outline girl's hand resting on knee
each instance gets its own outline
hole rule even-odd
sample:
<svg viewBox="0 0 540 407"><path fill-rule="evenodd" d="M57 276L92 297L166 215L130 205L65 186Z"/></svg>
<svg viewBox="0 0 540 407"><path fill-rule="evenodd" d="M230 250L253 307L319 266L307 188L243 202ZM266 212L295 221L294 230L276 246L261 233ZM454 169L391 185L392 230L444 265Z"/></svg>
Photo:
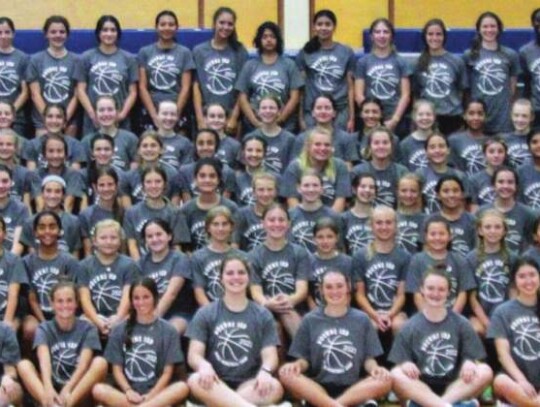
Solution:
<svg viewBox="0 0 540 407"><path fill-rule="evenodd" d="M411 379L418 379L420 376L420 371L416 365L414 363L410 362L406 362L401 365L401 368L405 375Z"/></svg>

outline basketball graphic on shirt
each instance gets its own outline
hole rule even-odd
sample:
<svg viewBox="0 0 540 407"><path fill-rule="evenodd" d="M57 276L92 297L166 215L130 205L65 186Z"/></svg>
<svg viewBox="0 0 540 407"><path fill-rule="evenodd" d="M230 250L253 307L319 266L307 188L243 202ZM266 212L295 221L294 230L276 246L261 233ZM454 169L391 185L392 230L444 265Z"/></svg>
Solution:
<svg viewBox="0 0 540 407"><path fill-rule="evenodd" d="M466 171L468 175L473 175L479 172L485 168L486 164L484 156L482 149L479 145L473 145L465 148L462 153L463 158L466 162Z"/></svg>
<svg viewBox="0 0 540 407"><path fill-rule="evenodd" d="M8 97L14 94L17 90L19 86L20 82L20 78L17 72L13 66L9 66L4 64L0 64L0 97Z"/></svg>
<svg viewBox="0 0 540 407"><path fill-rule="evenodd" d="M221 259L210 262L206 265L203 271L203 273L207 281L206 293L212 301L220 298L223 296L224 290L222 285L220 281L220 271L222 260Z"/></svg>
<svg viewBox="0 0 540 407"><path fill-rule="evenodd" d="M479 75L477 82L478 89L485 95L492 96L499 94L504 88L506 80L506 75L502 61L498 58L489 58L480 62L475 69L478 71Z"/></svg>
<svg viewBox="0 0 540 407"><path fill-rule="evenodd" d="M536 209L540 208L540 182L535 182L526 187L524 193L525 201L528 206L534 208L532 209Z"/></svg>
<svg viewBox="0 0 540 407"><path fill-rule="evenodd" d="M540 357L540 326L537 318L525 316L526 317L519 318L512 323L510 327L513 333L514 337L512 349L518 356L527 361L537 361Z"/></svg>
<svg viewBox="0 0 540 407"><path fill-rule="evenodd" d="M180 71L177 64L175 63L174 58L160 55L149 60L148 64L149 66L149 76L150 84L155 88L159 90L167 90L171 89L176 85Z"/></svg>
<svg viewBox="0 0 540 407"><path fill-rule="evenodd" d="M397 94L397 89L399 82L399 78L395 74L392 69L388 69L383 65L377 65L377 66L369 70L368 75L370 78L370 90L373 96L381 100L388 100L394 98Z"/></svg>
<svg viewBox="0 0 540 407"><path fill-rule="evenodd" d="M43 88L43 98L49 103L62 103L66 101L70 95L71 81L65 70L57 67L52 67L44 71L43 76L44 83Z"/></svg>
<svg viewBox="0 0 540 407"><path fill-rule="evenodd" d="M477 281L479 281L478 293L481 299L487 302L496 304L505 300L507 288L510 282L509 271L500 261L486 260L480 267L480 268L477 272Z"/></svg>
<svg viewBox="0 0 540 407"><path fill-rule="evenodd" d="M297 243L306 248L315 247L313 232L314 222L309 221L301 221L297 223L292 226L292 234L296 243Z"/></svg>
<svg viewBox="0 0 540 407"><path fill-rule="evenodd" d="M377 193L375 201L376 201L376 205L382 205L392 207L394 207L395 201L395 194L392 189L388 188L387 186L383 185L383 182L377 181Z"/></svg>
<svg viewBox="0 0 540 407"><path fill-rule="evenodd" d="M255 198L253 194L253 189L252 187L248 187L243 189L240 193L239 201L245 206L251 206L255 204Z"/></svg>
<svg viewBox="0 0 540 407"><path fill-rule="evenodd" d="M157 359L154 342L152 338L142 337L141 340L136 343L132 344L131 348L125 352L124 371L128 379L133 382L142 383L147 382L155 378L156 373Z"/></svg>
<svg viewBox="0 0 540 407"><path fill-rule="evenodd" d="M52 288L58 281L58 274L54 274L50 272L46 272L44 273L36 273L33 279L33 284L37 293L40 305L43 311L47 312L51 312L52 308L49 301L49 295Z"/></svg>
<svg viewBox="0 0 540 407"><path fill-rule="evenodd" d="M520 143L510 144L509 142L508 149L508 155L507 153L509 163L513 168L517 168L522 165L525 164L527 160L531 158L531 154L526 143Z"/></svg>
<svg viewBox="0 0 540 407"><path fill-rule="evenodd" d="M228 367L237 367L246 363L249 359L253 343L248 333L247 324L240 322L223 322L215 328L214 333L217 342L215 346L214 355L220 363Z"/></svg>
<svg viewBox="0 0 540 407"><path fill-rule="evenodd" d="M225 95L231 92L236 79L236 75L229 63L225 62L219 58L213 60L206 64L204 70L207 76L205 83L206 88L213 94L218 95Z"/></svg>
<svg viewBox="0 0 540 407"><path fill-rule="evenodd" d="M262 224L256 224L249 227L247 231L245 232L244 236L247 242L248 251L263 243L266 238L266 232L262 226Z"/></svg>
<svg viewBox="0 0 540 407"><path fill-rule="evenodd" d="M433 377L443 377L453 370L456 364L458 352L451 340L451 335L446 332L439 332L430 335L424 339L420 346L421 349L425 356L422 371L426 374Z"/></svg>
<svg viewBox="0 0 540 407"><path fill-rule="evenodd" d="M405 220L398 222L397 244L402 248L407 250L418 247L419 228L418 225Z"/></svg>
<svg viewBox="0 0 540 407"><path fill-rule="evenodd" d="M78 360L77 347L77 343L67 342L68 343L62 341L54 345L51 350L53 377L57 383L64 384L68 382L76 368Z"/></svg>
<svg viewBox="0 0 540 407"><path fill-rule="evenodd" d="M108 277L98 281L97 280L95 285L91 289L93 302L98 312L115 313L120 302L122 294L122 289L117 282L113 281ZM104 273L102 276L106 276Z"/></svg>
<svg viewBox="0 0 540 407"><path fill-rule="evenodd" d="M8 282L1 278L0 283L0 311L4 311L7 305L8 287L9 289ZM1 270L1 274L3 275L5 270Z"/></svg>
<svg viewBox="0 0 540 407"><path fill-rule="evenodd" d="M255 74L252 79L253 83L255 87L256 94L260 97L270 94L280 95L285 89L285 85L280 77L279 72L273 70L269 71L262 71Z"/></svg>
<svg viewBox="0 0 540 407"><path fill-rule="evenodd" d="M273 173L280 174L283 168L283 164L279 156L279 149L274 146L268 146L266 152L265 157L263 163L267 170Z"/></svg>
<svg viewBox="0 0 540 407"><path fill-rule="evenodd" d="M435 99L441 99L448 96L450 94L452 83L452 78L448 70L448 66L443 63L437 62L432 64L431 63L427 72L423 73L425 77L425 90L427 95Z"/></svg>
<svg viewBox="0 0 540 407"><path fill-rule="evenodd" d="M384 262L376 262L369 267L366 271L367 296L370 302L375 305L376 308L381 308L386 309L392 306L395 294L399 283L396 278L395 265Z"/></svg>
<svg viewBox="0 0 540 407"><path fill-rule="evenodd" d="M516 230L510 227L506 234L505 241L511 250L519 249L521 244L521 237L520 233ZM507 219L508 223L509 219Z"/></svg>
<svg viewBox="0 0 540 407"><path fill-rule="evenodd" d="M344 328L339 329L333 328L324 331L317 339L317 345L321 347L322 349L323 360L322 361L324 370L333 374L342 374L350 370L354 364L354 360L357 350L350 338L350 332Z"/></svg>
<svg viewBox="0 0 540 407"><path fill-rule="evenodd" d="M440 204L435 191L435 187L438 181L429 181L424 187L423 194L425 202L425 213L432 213L440 211Z"/></svg>
<svg viewBox="0 0 540 407"><path fill-rule="evenodd" d="M290 266L288 262L284 261L278 261L267 264L262 273L266 292L269 296L273 297L283 293L288 294L294 292L295 288L295 279L293 275L290 271Z"/></svg>
<svg viewBox="0 0 540 407"><path fill-rule="evenodd" d="M337 58L330 56L324 56L319 58L311 65L311 69L315 71L315 85L320 91L327 92L331 92L335 90L336 84L340 81L343 76L343 69L337 62Z"/></svg>
<svg viewBox="0 0 540 407"><path fill-rule="evenodd" d="M122 75L119 71L115 62L100 62L91 67L91 73L94 79L92 87L97 95L114 95L118 93L123 79Z"/></svg>
<svg viewBox="0 0 540 407"><path fill-rule="evenodd" d="M345 239L349 247L349 252L354 253L360 249L367 246L373 238L372 230L370 226L366 224L360 224L358 225L353 225L347 228L346 239Z"/></svg>

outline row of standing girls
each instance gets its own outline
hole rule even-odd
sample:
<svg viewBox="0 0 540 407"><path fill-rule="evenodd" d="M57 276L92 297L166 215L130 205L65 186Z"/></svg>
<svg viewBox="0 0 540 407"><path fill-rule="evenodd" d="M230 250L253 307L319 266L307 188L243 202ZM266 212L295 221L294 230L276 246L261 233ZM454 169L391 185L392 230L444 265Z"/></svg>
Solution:
<svg viewBox="0 0 540 407"><path fill-rule="evenodd" d="M230 114L227 126L228 131L236 131L241 120L244 134L262 125L255 112L261 96L275 94L283 108L278 121L288 130L304 130L314 125L311 108L316 97L324 93L333 94L336 102L336 127L351 132L355 129L355 111L367 97L383 101L385 126L403 136L409 131L404 120L412 96L428 99L434 103L443 133L448 134L460 128L464 93L486 102L486 130L489 134L511 131L510 104L516 93L517 78L522 71L526 76L526 84L536 112L540 111L540 97L534 84L538 79L535 67L539 52L540 11L535 9L530 17L535 37L518 52L499 44L504 24L495 13L485 12L476 20L476 34L470 49L460 58L445 50L446 28L442 20L434 19L426 23L422 32L425 48L414 68L394 50L394 26L386 19L376 19L369 28L373 50L357 61L351 48L333 40L338 21L332 10L319 10L313 17L313 37L296 56L296 63L283 55L284 43L279 27L274 22L266 22L258 27L253 43L259 55L249 61L247 51L238 40L235 28L236 14L231 8L221 7L213 14L213 38L197 46L192 52L175 41L179 24L176 15L170 10L160 11L155 20L158 42L141 48L136 58L118 47L123 32L116 16L104 15L97 21L95 32L98 46L78 56L67 50L65 44L70 32L69 22L63 16L51 16L45 21L44 32L49 48L30 57L12 47L15 28L12 19L0 17L0 28L4 34L0 46L0 62L11 74L9 81L3 81L3 97L15 106L17 113L16 131L25 136L24 105L30 98L33 104L32 121L38 135L44 133L44 112L46 104L59 103L66 109L68 126L66 132L71 135L92 133L98 126L96 102L99 96L111 95L117 104L120 127L127 129L158 127L158 104L166 99L175 103L180 125L193 115L199 129L203 124L203 106L220 103ZM79 110L85 111L82 128L77 130ZM132 114L138 99L143 110ZM140 123L132 127L133 117Z"/></svg>

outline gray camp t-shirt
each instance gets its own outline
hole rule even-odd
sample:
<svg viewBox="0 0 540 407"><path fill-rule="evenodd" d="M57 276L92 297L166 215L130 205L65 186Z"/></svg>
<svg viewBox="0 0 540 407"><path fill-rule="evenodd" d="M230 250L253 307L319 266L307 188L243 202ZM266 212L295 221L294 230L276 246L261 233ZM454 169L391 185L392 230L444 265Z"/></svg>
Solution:
<svg viewBox="0 0 540 407"><path fill-rule="evenodd" d="M427 157L425 149L425 141L416 139L411 135L409 135L399 142L399 150L401 163L405 166L412 172L416 171L419 169L427 167L428 163Z"/></svg>
<svg viewBox="0 0 540 407"><path fill-rule="evenodd" d="M139 66L145 70L146 74L149 93L156 108L161 101L168 100L176 102L181 89L183 73L194 69L195 67L190 50L184 46L175 43L171 48L160 48L156 43L140 48L137 58Z"/></svg>
<svg viewBox="0 0 540 407"><path fill-rule="evenodd" d="M303 50L300 50L296 57L296 63L301 72L305 72L305 90L303 108L305 112L310 112L315 99L322 94L331 94L336 104L336 108L340 110L347 107L348 103L348 84L347 75L355 70L356 58L352 49L348 46L339 43L335 43L329 48L322 48L312 53L307 53Z"/></svg>
<svg viewBox="0 0 540 407"><path fill-rule="evenodd" d="M131 387L140 394L147 394L155 385L163 373L166 366L184 363L184 356L180 347L180 336L173 326L166 321L159 318L148 324L135 323L131 333L131 347L128 348L125 342L127 322L122 323L114 328L109 338L104 355L110 364L122 367L125 375Z"/></svg>
<svg viewBox="0 0 540 407"><path fill-rule="evenodd" d="M392 307L400 284L404 282L411 257L411 255L403 249L396 247L389 253L373 253L371 256L369 248L363 248L353 256L353 262L354 278L355 282L362 281L365 285L365 290L367 298L374 309L388 311Z"/></svg>
<svg viewBox="0 0 540 407"><path fill-rule="evenodd" d="M233 242L237 244L241 251L250 251L264 242L266 238L266 232L263 227L262 222L262 218L256 214L253 207L249 206L250 207L243 207L238 210L236 217L235 227L233 233Z"/></svg>
<svg viewBox="0 0 540 407"><path fill-rule="evenodd" d="M322 203L331 207L336 198L346 197L347 198L351 196L352 191L349 172L345 163L341 160L337 158L332 158L335 168L335 174L333 180L323 173L320 174L323 181L323 188ZM292 197L299 198L299 194L297 188L302 176L302 170L298 160L293 160L287 168L282 178L282 183L280 187L280 196L289 198Z"/></svg>
<svg viewBox="0 0 540 407"><path fill-rule="evenodd" d="M480 98L485 102L487 107L486 116L485 131L490 133L499 132L507 132L512 131L512 125L510 116L512 95L510 85L511 79L518 76L521 72L518 54L513 50L504 46L499 46L499 50L494 51L483 48L479 49L479 57L472 61L470 49L462 55L468 71L469 83L472 98Z"/></svg>
<svg viewBox="0 0 540 407"><path fill-rule="evenodd" d="M538 315L537 307L530 307L521 303L516 299L512 299L502 304L494 311L488 328L487 337L491 339L495 339L500 338L508 340L512 357L517 366L527 379L536 389L540 388L540 326Z"/></svg>
<svg viewBox="0 0 540 407"><path fill-rule="evenodd" d="M522 47L519 51L519 55L522 69L526 74L530 83L531 96L533 107L535 111L540 111L540 48L537 43L533 40Z"/></svg>
<svg viewBox="0 0 540 407"><path fill-rule="evenodd" d="M328 258L322 258L316 253L310 256L311 264L309 282L309 292L317 305L322 306L323 302L320 290L320 286L322 282L322 278L325 272L332 270L336 270L344 273L349 281L353 282L353 262L351 257L342 253L338 253L334 257Z"/></svg>
<svg viewBox="0 0 540 407"><path fill-rule="evenodd" d="M35 292L40 306L46 317L51 317L53 311L50 303L49 296L51 289L63 278L74 282L79 273L80 268L76 259L66 252L59 251L55 258L48 260L41 259L37 252L31 253L22 258L28 278L30 289Z"/></svg>
<svg viewBox="0 0 540 407"><path fill-rule="evenodd" d="M249 253L249 257L252 265L252 284L262 286L264 295L270 297L274 297L280 294L292 295L296 290L296 282L299 280L309 280L310 264L309 254L306 249L293 243L287 242L281 250L275 251L271 250L264 244L258 246Z"/></svg>
<svg viewBox="0 0 540 407"><path fill-rule="evenodd" d="M540 214L540 172L533 163L520 166L517 170L519 181L518 196L518 200L530 209L534 211L536 215Z"/></svg>
<svg viewBox="0 0 540 407"><path fill-rule="evenodd" d="M26 81L26 71L29 60L29 56L23 52L17 49L13 49L10 53L0 52L0 72L2 72L2 80L0 80L0 99L5 100L12 104L14 103L21 93L21 85L23 81Z"/></svg>
<svg viewBox="0 0 540 407"><path fill-rule="evenodd" d="M270 311L249 300L246 308L239 312L229 310L223 300L218 300L203 307L197 312L188 327L186 334L188 338L204 343L206 350L204 357L212 366L219 378L226 382L241 383L255 376L262 364L261 353L264 348L279 346L279 341L273 317Z"/></svg>
<svg viewBox="0 0 540 407"><path fill-rule="evenodd" d="M480 206L494 203L495 197L495 191L493 186L491 182L492 175L485 170L483 170L469 178L471 187L471 197L472 203Z"/></svg>
<svg viewBox="0 0 540 407"><path fill-rule="evenodd" d="M136 162L137 152L138 137L133 133L124 129L118 129L113 138L114 146L114 151L111 165L117 169L123 171L129 171L131 162ZM81 141L86 154L86 161L91 163L92 157L91 144L92 138L98 133L91 132L83 137Z"/></svg>
<svg viewBox="0 0 540 407"><path fill-rule="evenodd" d="M228 45L223 50L219 50L212 47L211 42L208 41L196 46L193 50L193 58L196 68L196 75L195 79L199 84L203 99L203 105L208 105L214 103L218 103L224 106L228 111L232 110L236 102L236 91L234 88L237 78L243 66L248 58L248 51L241 45L239 49L235 50Z"/></svg>
<svg viewBox="0 0 540 407"><path fill-rule="evenodd" d="M94 255L87 257L80 262L80 268L79 273L76 279L79 286L89 288L91 299L97 313L102 316L109 317L117 313L121 300L124 288L131 285L140 274L140 270L134 261L130 257L120 254L110 265L105 265Z"/></svg>
<svg viewBox="0 0 540 407"><path fill-rule="evenodd" d="M202 288L210 301L214 301L222 297L225 292L221 283L220 272L221 266L223 261L227 256L232 255L243 257L248 257L238 249L231 248L224 252L215 252L207 246L194 252L191 257L189 266L191 278L193 282L194 287Z"/></svg>
<svg viewBox="0 0 540 407"><path fill-rule="evenodd" d="M10 197L8 203L4 208L0 208L0 215L4 220L6 227L5 237L3 243L3 248L8 251L12 250L15 227L16 228L20 226L22 227L30 215L28 208L22 203L22 199L18 201L16 198Z"/></svg>
<svg viewBox="0 0 540 407"><path fill-rule="evenodd" d="M505 255L500 251L495 253L487 253L480 255L477 248L468 254L466 259L470 267L475 274L477 297L483 309L488 316L492 315L495 308L508 299L510 293L511 279L510 273L518 258L510 252Z"/></svg>
<svg viewBox="0 0 540 407"><path fill-rule="evenodd" d="M81 354L84 349L89 349L93 351L101 351L101 346L96 327L86 320L76 319L73 328L69 331L65 331L60 328L55 319L42 322L38 327L34 338L33 349L35 350L40 346L44 345L48 348L50 355L52 379L56 385L63 386L70 380L78 365Z"/></svg>
<svg viewBox="0 0 540 407"><path fill-rule="evenodd" d="M21 357L20 352L18 341L15 333L11 327L7 325L3 322L0 322L0 374L4 375L4 365L8 365L15 366L19 362Z"/></svg>
<svg viewBox="0 0 540 407"><path fill-rule="evenodd" d="M47 104L59 104L66 108L74 94L76 82L75 73L79 65L79 57L75 54L71 52L67 52L65 56L58 58L52 57L46 49L31 56L26 72L26 80L28 84L36 82L40 85L41 95ZM32 118L36 127L43 127L41 114L34 107L32 113Z"/></svg>
<svg viewBox="0 0 540 407"><path fill-rule="evenodd" d="M450 52L446 52L442 55L430 56L430 60L426 70L420 71L418 65L415 68L413 78L413 93L422 99L426 99L434 103L437 115L457 116L463 114L462 97L463 91L468 88L468 81L467 74L463 60Z"/></svg>
<svg viewBox="0 0 540 407"><path fill-rule="evenodd" d="M371 161L367 161L355 166L351 172L351 178L353 179L357 174L366 173L371 174L375 179L377 187L376 205L382 205L394 208L397 206L397 192L399 180L402 176L409 172L405 166L394 162L389 163L387 167L383 169L379 169L375 168Z"/></svg>
<svg viewBox="0 0 540 407"><path fill-rule="evenodd" d="M367 216L362 218L357 216L350 210L341 214L342 224L344 232L344 240L347 251L348 254L352 255L362 248L368 245L373 239L373 235L369 217Z"/></svg>
<svg viewBox="0 0 540 407"><path fill-rule="evenodd" d="M375 98L380 100L383 106L384 118L387 119L393 116L401 96L401 80L410 76L412 72L411 67L405 59L393 51L391 54L383 58L378 57L372 53L365 55L358 60L355 70L354 78L364 80L365 86L364 96L367 98Z"/></svg>
<svg viewBox="0 0 540 407"><path fill-rule="evenodd" d="M289 355L296 358L306 360L309 364L308 376L312 378L318 383L325 385L350 386L356 383L364 372L364 364L367 359L374 358L382 354L383 350L376 332L367 315L360 310L349 308L343 317L330 317L325 314L323 308L319 307L307 314L303 319L290 347Z"/></svg>
<svg viewBox="0 0 540 407"><path fill-rule="evenodd" d="M246 94L253 110L257 111L260 100L266 95L271 94L277 96L283 106L290 100L290 91L298 90L304 86L304 80L298 68L292 60L285 56L278 56L275 62L270 64L265 64L259 56L246 62L241 71L236 84L235 89ZM284 125L285 128L293 128L294 121L297 119L297 115L293 113Z"/></svg>
<svg viewBox="0 0 540 407"><path fill-rule="evenodd" d="M527 141L527 135L522 135L514 133L506 133L502 137L507 147L507 158L510 166L515 169L519 168L520 166L530 162L532 157Z"/></svg>
<svg viewBox="0 0 540 407"><path fill-rule="evenodd" d="M185 219L180 214L178 209L169 204L159 209L152 208L147 205L146 201L142 201L127 209L124 216L123 225L126 234L126 238L136 240L140 253L143 254L147 252L145 243L142 234L142 230L146 222L152 219L158 218L163 220L168 223L173 233L172 244L180 244L190 242L189 231L185 223Z"/></svg>
<svg viewBox="0 0 540 407"><path fill-rule="evenodd" d="M485 137L472 137L468 131L463 131L452 134L448 138L448 143L450 147L451 155L451 162L461 171L465 173L470 177L482 170L486 168L486 163L483 151L483 144L487 138Z"/></svg>
<svg viewBox="0 0 540 407"><path fill-rule="evenodd" d="M196 198L189 201L182 206L180 210L181 215L183 218L188 232L190 236L190 241L193 246L193 250L197 250L206 246L208 242L207 234L205 228L205 221L208 211L200 208L197 204L197 200ZM238 209L237 205L232 201L221 196L217 206L226 206L231 212L234 218Z"/></svg>
<svg viewBox="0 0 540 407"><path fill-rule="evenodd" d="M422 239L424 222L427 215L423 212L419 212L414 214L406 214L398 212L397 215L397 227L398 231L397 236L397 242L400 247L408 251L409 253L414 254L421 250L420 246Z"/></svg>
<svg viewBox="0 0 540 407"><path fill-rule="evenodd" d="M0 318L4 318L8 300L9 286L12 284L28 285L28 276L21 258L18 256L10 252L4 247L4 251L0 257Z"/></svg>
<svg viewBox="0 0 540 407"><path fill-rule="evenodd" d="M431 384L448 385L457 377L464 361L473 361L485 358L486 355L481 341L466 318L449 310L447 315L441 322L431 322L420 312L414 315L405 325L394 340L393 346L387 359L396 364L401 364L405 362L412 362L418 367L421 373L420 379Z"/></svg>
<svg viewBox="0 0 540 407"><path fill-rule="evenodd" d="M444 260L435 260L424 251L414 255L410 260L408 270L406 274L406 284L405 288L407 293L419 293L422 277L428 268L432 266L442 264L447 266L445 270L449 277L451 282L450 292L447 301L447 306L452 306L455 302L457 295L461 292L466 292L476 288L476 284L473 271L467 263L464 257L457 253L453 252L449 252Z"/></svg>
<svg viewBox="0 0 540 407"><path fill-rule="evenodd" d="M98 48L94 48L86 51L82 54L78 68L75 72L75 78L78 82L82 82L87 84L86 94L94 107L99 96L108 95L112 95L120 109L124 106L124 103L128 96L130 86L138 81L138 69L136 59L133 55L119 48L111 54L105 54ZM85 131L91 131L94 127L85 113Z"/></svg>
<svg viewBox="0 0 540 407"><path fill-rule="evenodd" d="M184 253L171 249L165 257L159 262L155 262L152 258L152 253L147 253L137 262L143 276L152 278L156 283L160 299L164 294L168 288L172 278L179 277L184 279L184 285L175 298L166 313L166 317L185 313L192 314L194 306L193 301L193 295L191 292L191 284L186 280L191 279L189 264L189 259Z"/></svg>
<svg viewBox="0 0 540 407"><path fill-rule="evenodd" d="M263 163L266 170L271 173L279 175L284 173L291 161L294 157L293 152L295 141L295 135L283 128L276 136L267 136L261 129L257 129L245 135L244 139L248 137L256 135L262 138L267 142L267 146Z"/></svg>
<svg viewBox="0 0 540 407"><path fill-rule="evenodd" d="M314 228L318 220L322 218L330 218L336 223L340 231L342 231L340 215L330 208L324 205L313 211L308 211L303 208L299 205L289 210L290 224L290 234L294 242L302 246L311 253L316 252L316 245L314 237Z"/></svg>

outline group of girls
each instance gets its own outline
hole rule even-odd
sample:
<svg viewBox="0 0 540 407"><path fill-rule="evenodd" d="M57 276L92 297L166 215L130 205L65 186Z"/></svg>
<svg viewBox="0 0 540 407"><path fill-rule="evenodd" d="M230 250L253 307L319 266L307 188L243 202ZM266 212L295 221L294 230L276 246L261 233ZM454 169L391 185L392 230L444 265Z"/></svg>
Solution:
<svg viewBox="0 0 540 407"><path fill-rule="evenodd" d="M244 134L262 126L264 121L258 113L261 97L271 93L281 105L278 124L290 131L310 129L317 123L313 110L315 99L322 94L332 94L335 99L335 127L345 131L360 130L355 113L367 99L380 99L384 112L384 126L404 136L408 131L406 118L411 99L424 98L434 103L441 131L447 135L460 129L462 122L464 93L486 103L485 133L512 132L510 117L511 100L515 97L518 76L523 72L535 111L540 111L540 98L536 88L528 85L538 81L535 65L539 47L537 22L540 11L534 9L531 18L535 38L517 52L499 43L504 30L502 19L493 12L483 12L476 21L476 36L461 59L444 49L448 30L441 19L432 19L423 26L422 37L425 46L417 62L413 66L397 53L394 44L395 28L386 18L376 19L369 27L371 51L357 60L351 47L334 40L338 20L331 10L324 9L315 13L312 23L313 36L292 60L284 55L285 46L281 30L275 22L266 21L258 27L252 43L258 55L251 59L236 33L236 13L228 7L220 7L213 14L213 37L190 50L177 42L178 20L174 12L165 9L155 18L156 42L141 48L136 57L118 47L123 32L118 17L103 14L97 21L95 31L97 46L78 56L66 49L66 42L70 33L70 25L66 17L55 15L46 19L43 29L48 48L30 57L13 47L14 23L9 17L0 17L0 27L5 34L0 45L2 63L10 67L9 88L4 93L16 112L15 130L24 135L33 126L37 135L46 133L44 120L46 104L59 103L66 111L66 134L90 134L100 127L96 103L100 96L111 95L117 107L119 127L130 130L159 127L158 108L161 101L172 101L176 107L176 124L184 128L205 127L204 107L214 103L222 105L228 113L225 130ZM27 101L32 101L32 123L25 123L24 107Z"/></svg>
<svg viewBox="0 0 540 407"><path fill-rule="evenodd" d="M156 17L157 43L141 49L138 61L117 47L122 32L115 16L102 16L95 28L99 46L78 58L64 48L70 26L63 17L51 16L43 27L50 47L27 61L11 44L14 28L10 19L0 17L0 60L8 55L19 60L20 81L12 99L0 102L0 266L1 364L0 405L20 404L24 393L16 375L34 400L47 407L97 403L110 406L170 406L189 398L210 405L272 405L286 396L320 406L373 405L391 390L411 405L470 406L494 378L480 340L493 340L503 370L492 383L497 397L510 404L540 406L537 340L540 244L540 131L535 129L537 97L511 102L519 69L516 53L498 44L503 23L489 11L478 18L476 40L463 61L444 50L446 30L441 20L429 21L423 31L426 48L413 72L393 48L393 25L381 18L371 24L372 52L356 63L351 49L334 41L335 14L323 9L314 15L314 36L293 61L285 57L279 26L267 22L259 27L254 42L260 56L250 61L235 32L235 12L223 6L214 13L214 37L191 52L175 42L178 20L169 10ZM31 94L37 138L27 141L21 108ZM177 130L187 122L191 89L197 130L191 140ZM495 82L482 79L486 58L504 67ZM83 139L77 140L77 103L84 109ZM410 135L404 120L412 93L415 97ZM523 56L528 61L538 48L538 40L524 47ZM139 137L130 131L132 117L140 117L142 132ZM142 115L130 115L138 94L143 106ZM540 12L534 11L532 21L537 37L540 30ZM185 359L181 344L182 334L190 341ZM193 373L182 382L184 362ZM64 74L67 78L59 88L51 84ZM114 382L104 381L110 364ZM435 69L444 69L445 81L440 81ZM467 88L471 97L461 104Z"/></svg>

